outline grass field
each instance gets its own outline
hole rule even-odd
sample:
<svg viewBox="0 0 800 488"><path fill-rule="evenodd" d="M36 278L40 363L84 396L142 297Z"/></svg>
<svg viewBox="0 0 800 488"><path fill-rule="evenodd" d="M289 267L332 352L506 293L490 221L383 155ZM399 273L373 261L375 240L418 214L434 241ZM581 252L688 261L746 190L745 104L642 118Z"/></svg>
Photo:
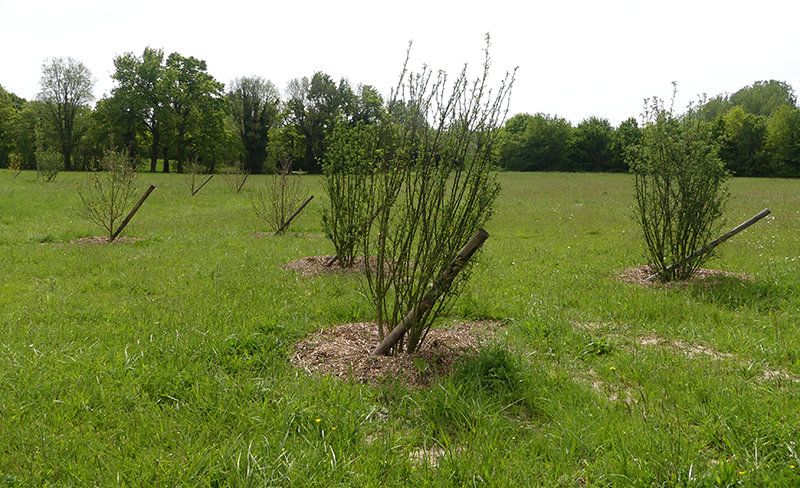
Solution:
<svg viewBox="0 0 800 488"><path fill-rule="evenodd" d="M77 245L72 240L101 233L80 216L76 187L87 175L63 173L52 183L39 182L31 171L14 178L9 170L0 170L0 486L578 486L800 486L800 180L733 179L725 227L730 229L768 206L774 214L725 243L707 267L749 275L681 286L645 287L616 280L623 269L645 263L640 238L631 216L632 190L628 175L501 173L502 190L478 266L452 313L454 319L495 319L506 324L497 337L464 363L456 376L440 378L429 390L410 389L389 381L374 387L305 373L290 366L293 344L313 330L372 318L360 279L352 274L306 278L279 267L301 257L334 253L321 231L319 178L306 177L316 197L285 237L253 237L269 230L254 216L247 191L235 196L216 178L192 198L181 175L139 175L140 192L153 182L158 186L122 235L142 240L112 245Z"/></svg>

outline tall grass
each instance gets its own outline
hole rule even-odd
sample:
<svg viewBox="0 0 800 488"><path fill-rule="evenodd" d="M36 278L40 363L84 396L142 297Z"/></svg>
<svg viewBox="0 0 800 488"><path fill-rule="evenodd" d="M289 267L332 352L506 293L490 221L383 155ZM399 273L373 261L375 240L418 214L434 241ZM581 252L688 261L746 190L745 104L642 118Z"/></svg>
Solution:
<svg viewBox="0 0 800 488"><path fill-rule="evenodd" d="M644 264L644 252L631 214L632 190L628 175L501 174L502 189L480 261L453 312L454 319L497 319L507 323L495 340L461 364L461 371L421 392L388 380L377 388L311 375L290 366L293 343L313 329L372 319L359 277L351 275L305 278L279 267L299 257L334 253L324 237L316 198L284 237L253 237L266 229L251 211L248 190L236 195L215 179L194 198L187 196L181 175L140 175L141 192L152 182L158 186L125 231L139 241L109 245L77 245L70 241L98 233L80 214L76 185L87 175L67 172L51 183L38 182L33 172L0 171L0 181L0 484L15 486L405 486L793 486L800 483L800 463L796 443L800 436L800 283L800 197L795 180L733 179L725 227L729 229L768 206L774 214L724 244L708 266L751 276L684 286L642 287L615 280L622 268ZM307 176L312 195L319 192L319 179Z"/></svg>

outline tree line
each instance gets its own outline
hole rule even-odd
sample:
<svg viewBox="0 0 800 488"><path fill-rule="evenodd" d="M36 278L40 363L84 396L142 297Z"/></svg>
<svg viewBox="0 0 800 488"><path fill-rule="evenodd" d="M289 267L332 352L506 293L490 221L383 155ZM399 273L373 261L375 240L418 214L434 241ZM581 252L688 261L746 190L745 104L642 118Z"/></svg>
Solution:
<svg viewBox="0 0 800 488"><path fill-rule="evenodd" d="M784 81L757 81L731 95L725 94L701 100L689 109L711 132L710 143L716 146L721 160L729 171L735 176L769 176L800 177L800 113L792 87ZM573 127L570 122L560 117L539 113L534 115L520 114L511 117L505 124L500 166L508 170L531 171L628 172L628 148L639 143L642 137L642 128L634 117L626 120L615 128L605 118L591 117Z"/></svg>
<svg viewBox="0 0 800 488"><path fill-rule="evenodd" d="M43 64L37 99L28 101L0 88L0 166L34 170L46 165L58 165L66 171L95 169L107 149L124 150L149 165L149 171L183 172L188 161L213 173L232 166L251 173L271 173L281 166L312 173L320 172L331 133L338 124L370 124L384 122L390 115L398 121L412 109L395 104L391 115L382 94L372 85L360 84L354 87L347 79L336 80L322 72L289 81L283 95L272 82L258 76L237 78L226 86L209 74L205 61L148 47L141 54L127 53L114 57L113 90L92 106L94 80L88 68L72 58L47 59ZM710 127L722 161L733 174L741 176L800 176L800 113L792 87L783 81L759 81L734 93L702 100L695 109ZM628 172L627 149L642 138L642 129L633 117L614 127L603 117L591 117L575 125L561 117L541 113L515 115L505 122L495 161L500 168L516 171Z"/></svg>

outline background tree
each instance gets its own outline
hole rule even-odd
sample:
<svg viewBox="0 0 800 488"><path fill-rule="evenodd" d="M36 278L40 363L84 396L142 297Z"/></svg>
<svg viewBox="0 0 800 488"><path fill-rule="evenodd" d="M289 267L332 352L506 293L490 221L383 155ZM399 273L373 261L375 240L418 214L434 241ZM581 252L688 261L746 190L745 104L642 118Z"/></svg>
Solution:
<svg viewBox="0 0 800 488"><path fill-rule="evenodd" d="M42 76L40 80L41 91L38 95L38 100L44 104L43 114L47 122L45 130L51 131L58 142L58 148L63 156L64 170L72 170L72 156L82 134L82 130L76 123L83 108L94 99L92 93L94 82L91 73L81 62L68 58L53 58L46 60L42 66Z"/></svg>
<svg viewBox="0 0 800 488"><path fill-rule="evenodd" d="M712 122L724 115L733 106L727 94L720 94L706 100L698 107L697 114L700 119L706 122Z"/></svg>
<svg viewBox="0 0 800 488"><path fill-rule="evenodd" d="M14 128L16 148L16 153L20 155L23 162L23 166L27 169L32 169L36 168L36 129L42 119L41 111L43 110L42 103L34 100L23 104L19 110Z"/></svg>
<svg viewBox="0 0 800 488"><path fill-rule="evenodd" d="M800 176L800 109L784 104L773 111L767 123L767 134L765 148L770 164L770 173L779 176L790 176L795 177Z"/></svg>
<svg viewBox="0 0 800 488"><path fill-rule="evenodd" d="M320 161L324 156L326 146L325 141L335 125L342 120L342 101L352 101L355 97L344 79L338 87L329 75L317 71L310 80L306 78L291 80L287 88L287 115L289 123L296 125L299 130L303 134L306 147L303 158L299 165L299 169L313 173L319 173L321 169Z"/></svg>
<svg viewBox="0 0 800 488"><path fill-rule="evenodd" d="M302 161L306 150L305 137L295 125L284 125L284 126L273 128L270 132L269 143L266 151L265 168L266 172L272 173L283 167L291 168L299 167L298 162Z"/></svg>
<svg viewBox="0 0 800 488"><path fill-rule="evenodd" d="M253 77L236 78L231 83L227 94L233 126L245 152L244 169L252 173L264 173L264 163L269 142L270 130L278 125L281 115L279 107L280 101L279 92L272 82L257 76Z"/></svg>
<svg viewBox="0 0 800 488"><path fill-rule="evenodd" d="M767 81L757 81L751 86L744 87L736 92L729 98L732 105L741 107L745 112L759 116L767 117L776 109L782 105L796 106L796 97L792 87L786 82L774 80Z"/></svg>
<svg viewBox="0 0 800 488"><path fill-rule="evenodd" d="M723 161L728 169L736 176L761 176L769 173L766 160L765 146L766 140L766 125L763 117L746 112L742 107L737 105L730 109L725 115L721 117L716 130L719 144L719 156Z"/></svg>
<svg viewBox="0 0 800 488"><path fill-rule="evenodd" d="M602 172L611 170L612 158L611 148L612 144L612 137L614 130L608 119L600 118L594 116L581 122L572 132L567 149L567 154L573 171L590 172Z"/></svg>
<svg viewBox="0 0 800 488"><path fill-rule="evenodd" d="M514 171L567 171L571 169L571 164L567 156L567 148L573 129L568 120L547 114L538 113L535 115L523 114L512 117L505 125L506 135L504 139L504 146L501 150L503 165L506 169Z"/></svg>
<svg viewBox="0 0 800 488"><path fill-rule="evenodd" d="M614 131L612 135L611 146L611 171L626 172L629 170L627 159L627 151L629 147L639 144L642 136L642 131L639 127L636 118L629 118L621 123Z"/></svg>
<svg viewBox="0 0 800 488"><path fill-rule="evenodd" d="M350 123L356 123L361 122L370 124L379 122L385 120L386 114L383 98L376 88L371 85L362 85L358 86L356 94L355 106L350 117Z"/></svg>
<svg viewBox="0 0 800 488"><path fill-rule="evenodd" d="M146 144L150 145L150 172L156 172L158 155L162 142L162 136L166 128L166 119L168 115L166 104L166 96L167 88L165 78L164 54L163 50L147 47L140 58L130 52L114 58L115 73L111 76L118 84L112 91L116 106L121 112L120 117L130 129L125 133L137 135L144 131L147 136ZM126 139L125 144L132 141Z"/></svg>
<svg viewBox="0 0 800 488"><path fill-rule="evenodd" d="M212 139L220 135L208 133L223 129L223 106L222 93L224 85L216 81L207 71L206 62L190 56L185 57L173 52L167 59L164 74L166 83L165 100L171 124L172 145L176 151L177 169L179 173L183 172L182 164L186 161L198 157L198 141L205 136Z"/></svg>
<svg viewBox="0 0 800 488"><path fill-rule="evenodd" d="M0 167L7 167L9 155L16 151L16 133L15 128L18 123L20 117L19 112L15 106L9 93L4 90L0 85Z"/></svg>

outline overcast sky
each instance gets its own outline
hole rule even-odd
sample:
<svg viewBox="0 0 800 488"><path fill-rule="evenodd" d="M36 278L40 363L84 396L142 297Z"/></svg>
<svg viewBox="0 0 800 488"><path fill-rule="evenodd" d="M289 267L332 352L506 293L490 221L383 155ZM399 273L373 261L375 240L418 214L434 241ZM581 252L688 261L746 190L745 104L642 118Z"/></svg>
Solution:
<svg viewBox="0 0 800 488"><path fill-rule="evenodd" d="M234 77L259 76L272 81L283 92L289 80L323 71L337 80L346 76L353 86L370 83L385 94L396 84L409 41L413 41L410 67L417 71L422 63L455 76L467 62L473 79L480 74L485 33L491 33L492 78L497 85L506 72L518 67L509 115L521 112L558 114L575 124L593 115L606 118L615 126L629 117L639 117L645 97L671 97L671 81L678 81L680 108L700 94L732 93L759 80L777 79L800 89L800 37L797 32L800 4L797 0L722 1L712 0L672 1L622 0L474 1L405 0L392 3L367 0L244 1L104 0L0 0L0 86L28 100L36 97L42 64L47 58L71 57L87 65L96 79L95 96L99 98L112 89L113 57L130 51L140 56L146 46L206 60L210 74L227 85Z"/></svg>

